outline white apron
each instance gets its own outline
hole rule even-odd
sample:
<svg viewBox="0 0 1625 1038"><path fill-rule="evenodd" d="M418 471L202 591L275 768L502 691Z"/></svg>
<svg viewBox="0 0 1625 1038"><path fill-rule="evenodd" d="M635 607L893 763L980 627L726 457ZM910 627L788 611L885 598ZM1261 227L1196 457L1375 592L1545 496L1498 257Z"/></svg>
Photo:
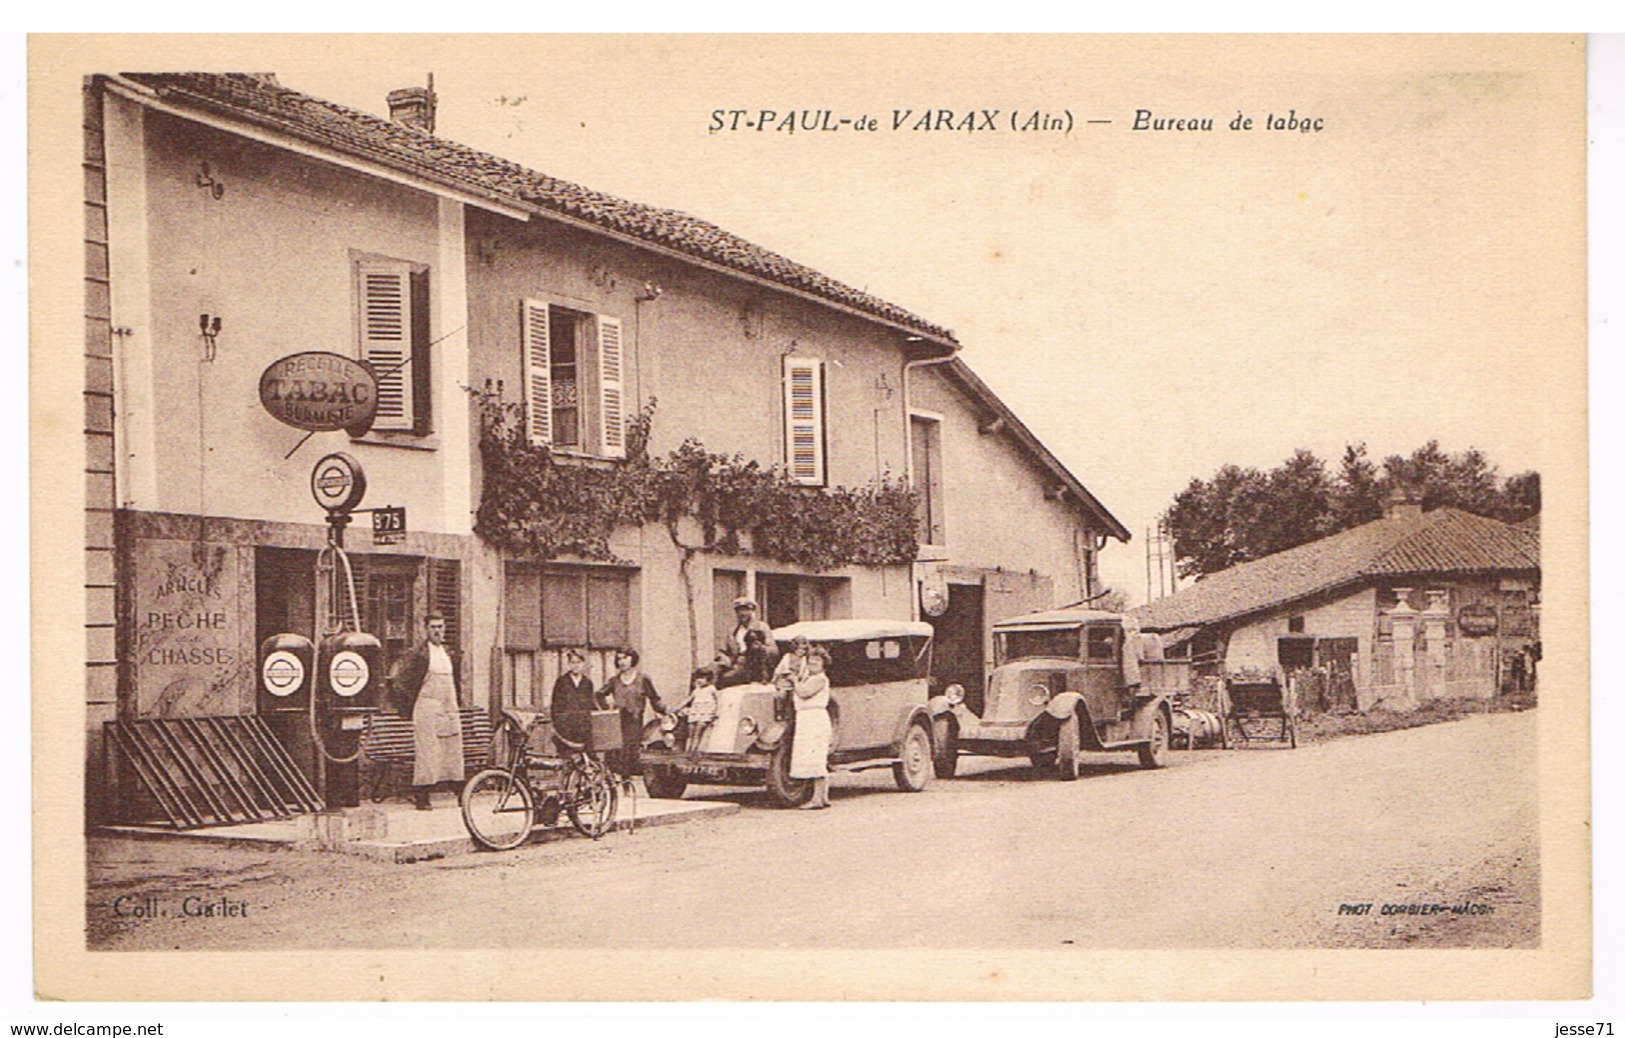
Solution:
<svg viewBox="0 0 1625 1038"><path fill-rule="evenodd" d="M821 674L804 679L804 681L818 681L823 687L815 694L805 698L795 696L796 716L791 748L790 777L800 779L822 778L828 775L827 762L831 746L832 728L828 714L829 694L827 677Z"/></svg>
<svg viewBox="0 0 1625 1038"><path fill-rule="evenodd" d="M413 710L414 756L413 784L422 786L448 781L462 782L464 775L463 751L457 700L451 659L442 647L430 644L428 671Z"/></svg>

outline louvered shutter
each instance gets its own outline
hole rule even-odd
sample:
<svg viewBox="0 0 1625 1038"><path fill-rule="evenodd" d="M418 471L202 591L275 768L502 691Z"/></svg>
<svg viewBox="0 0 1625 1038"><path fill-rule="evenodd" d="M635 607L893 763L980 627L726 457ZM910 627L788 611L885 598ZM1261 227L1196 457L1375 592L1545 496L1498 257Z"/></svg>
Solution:
<svg viewBox="0 0 1625 1038"><path fill-rule="evenodd" d="M823 485L825 481L824 408L821 362L815 359L786 357L784 361L783 391L784 395L786 466L792 481L806 485Z"/></svg>
<svg viewBox="0 0 1625 1038"><path fill-rule="evenodd" d="M413 318L411 300L410 269L405 263L361 262L359 266L361 313L361 357L371 366L378 381L378 407L372 427L377 430L412 430L414 426L414 380L407 368L411 358Z"/></svg>
<svg viewBox="0 0 1625 1038"><path fill-rule="evenodd" d="M605 457L623 458L626 452L624 378L624 353L621 321L617 318L599 316L597 320L600 399L601 452Z"/></svg>
<svg viewBox="0 0 1625 1038"><path fill-rule="evenodd" d="M521 302L521 326L525 408L529 439L532 444L548 444L552 442L551 355L549 337L549 313L547 304L528 299Z"/></svg>
<svg viewBox="0 0 1625 1038"><path fill-rule="evenodd" d="M446 620L447 644L456 649L461 649L460 595L460 561L453 559L429 559L429 576L428 601L430 610L440 612Z"/></svg>

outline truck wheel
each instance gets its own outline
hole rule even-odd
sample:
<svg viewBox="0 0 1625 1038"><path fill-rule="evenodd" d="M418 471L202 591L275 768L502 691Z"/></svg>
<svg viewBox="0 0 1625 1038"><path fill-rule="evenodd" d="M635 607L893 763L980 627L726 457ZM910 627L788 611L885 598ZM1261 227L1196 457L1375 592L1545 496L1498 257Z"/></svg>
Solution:
<svg viewBox="0 0 1625 1038"><path fill-rule="evenodd" d="M1169 741L1169 725L1166 713L1159 709L1154 712L1150 742L1138 750L1140 767L1147 769L1154 769L1164 767Z"/></svg>
<svg viewBox="0 0 1625 1038"><path fill-rule="evenodd" d="M1064 781L1074 780L1079 776L1078 755L1080 747L1079 721L1075 716L1062 721L1058 731L1055 764L1058 777Z"/></svg>
<svg viewBox="0 0 1625 1038"><path fill-rule="evenodd" d="M790 756L790 746L787 740L773 750L766 776L766 788L772 802L778 807L795 808L809 802L813 794L813 780L793 779L789 776Z"/></svg>
<svg viewBox="0 0 1625 1038"><path fill-rule="evenodd" d="M923 790L931 779L932 765L932 746L930 734L924 724L916 723L911 725L903 741L901 760L893 765L894 778L899 789L906 792L918 792Z"/></svg>
<svg viewBox="0 0 1625 1038"><path fill-rule="evenodd" d="M681 799L688 784L687 779L679 772L674 769L661 767L648 769L644 776L644 783L650 797L657 799Z"/></svg>
<svg viewBox="0 0 1625 1038"><path fill-rule="evenodd" d="M932 721L932 758L935 776L940 779L952 778L956 775L958 751L956 731L952 722L946 717L938 717Z"/></svg>

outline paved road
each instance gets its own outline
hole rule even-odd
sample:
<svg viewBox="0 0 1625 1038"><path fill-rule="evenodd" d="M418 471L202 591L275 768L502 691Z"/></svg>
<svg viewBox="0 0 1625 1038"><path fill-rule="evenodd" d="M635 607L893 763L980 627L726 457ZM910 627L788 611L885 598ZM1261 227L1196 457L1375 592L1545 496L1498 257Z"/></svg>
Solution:
<svg viewBox="0 0 1625 1038"><path fill-rule="evenodd" d="M1104 757L1074 784L1035 779L1017 762L966 759L963 777L911 796L893 791L887 770L837 778L829 812L779 811L749 792L710 793L738 800L746 809L729 818L402 867L304 851L274 853L130 841L95 841L88 908L93 946L115 948L478 947L974 947L1206 948L1221 947L1531 947L1539 943L1535 715L1498 714L1299 748L1176 753L1165 771L1140 772L1129 758ZM113 920L107 906L115 895L149 893L243 900L249 913L242 919ZM1383 915L1383 904L1487 905L1484 914ZM1372 903L1369 916L1338 914L1343 903Z"/></svg>

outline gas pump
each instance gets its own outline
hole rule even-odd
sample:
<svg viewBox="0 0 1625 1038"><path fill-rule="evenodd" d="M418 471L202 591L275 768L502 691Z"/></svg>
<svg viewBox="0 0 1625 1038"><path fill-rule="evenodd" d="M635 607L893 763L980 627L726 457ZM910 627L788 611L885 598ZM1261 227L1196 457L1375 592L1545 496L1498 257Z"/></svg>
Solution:
<svg viewBox="0 0 1625 1038"><path fill-rule="evenodd" d="M352 568L344 548L344 530L366 490L366 480L359 462L348 455L336 452L319 459L312 473L312 493L327 512L329 539L318 559L318 572L328 583L326 630L314 658L314 692L307 697L309 729L317 754L317 784L329 806L356 806L359 802L359 772L360 740L368 715L378 710L384 681L382 644L376 636L361 631L360 612Z"/></svg>

